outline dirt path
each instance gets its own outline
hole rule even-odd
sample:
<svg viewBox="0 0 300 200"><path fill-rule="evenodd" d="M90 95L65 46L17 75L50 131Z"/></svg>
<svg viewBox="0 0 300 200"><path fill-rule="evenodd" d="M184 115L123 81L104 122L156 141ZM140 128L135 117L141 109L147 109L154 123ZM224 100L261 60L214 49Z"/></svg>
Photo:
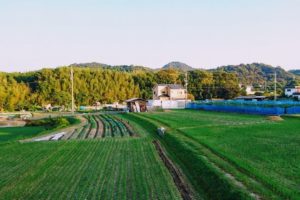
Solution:
<svg viewBox="0 0 300 200"><path fill-rule="evenodd" d="M192 194L187 183L186 184L183 178L182 179L183 175L181 173L174 164L167 156L160 144L157 140L154 140L153 142L160 157L164 163L166 167L170 173L178 190L181 194L182 198L185 200L192 200Z"/></svg>
<svg viewBox="0 0 300 200"><path fill-rule="evenodd" d="M103 122L97 117L99 116L95 116L95 118L97 125L97 132L95 138L101 138L103 134L104 130L103 126L104 128Z"/></svg>
<svg viewBox="0 0 300 200"><path fill-rule="evenodd" d="M72 125L68 127L56 130L55 130L52 132L48 133L44 135L38 136L31 138L23 140L20 140L20 142L29 142L34 141L40 138L53 136L54 135L63 132L65 132L65 134L63 138L60 138L64 140L69 138L75 130L83 126L87 123L87 121L84 117L80 116L77 117L82 121L78 124Z"/></svg>

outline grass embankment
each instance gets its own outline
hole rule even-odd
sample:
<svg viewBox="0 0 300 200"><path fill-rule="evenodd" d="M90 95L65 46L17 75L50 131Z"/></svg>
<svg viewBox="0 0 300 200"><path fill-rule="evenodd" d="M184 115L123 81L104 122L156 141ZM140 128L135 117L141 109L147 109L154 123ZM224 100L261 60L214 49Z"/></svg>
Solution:
<svg viewBox="0 0 300 200"><path fill-rule="evenodd" d="M139 115L130 115L131 121L135 121L136 123L143 124L144 127L158 139L159 139L166 149L169 156L174 161L178 164L183 172L189 180L190 183L194 186L193 188L195 191L194 198L199 199L251 199L245 192L235 187L229 182L209 164L207 160L200 155L193 147L188 144L178 135L169 129L167 134L162 139L157 136L157 128L160 124L152 120L147 119Z"/></svg>
<svg viewBox="0 0 300 200"><path fill-rule="evenodd" d="M169 134L163 139L167 145L174 146L174 148L169 150L178 152L177 157L182 157L183 159L192 155L186 155L177 150L179 146L189 149L196 154L194 158L188 159L180 164L192 181L203 178L195 176L198 175L191 170L198 168L197 160L199 161L205 156L207 160L226 172L233 175L236 179L244 184L249 191L253 192L266 199L300 199L300 194L299 190L300 178L300 141L300 118L283 117L284 121L271 121L262 116L247 115L196 111L173 111L162 113L150 113L142 115L148 119L164 125L170 127ZM185 165L195 165L189 168ZM207 182L209 186L213 180ZM170 145L173 143L177 143L177 145Z"/></svg>
<svg viewBox="0 0 300 200"><path fill-rule="evenodd" d="M158 155L152 141L152 137L142 125L130 121L130 123L141 137L113 137L94 140L76 140L52 142L8 143L0 146L0 158L1 162L0 171L0 199L171 199L181 199L180 195L173 181L171 176Z"/></svg>

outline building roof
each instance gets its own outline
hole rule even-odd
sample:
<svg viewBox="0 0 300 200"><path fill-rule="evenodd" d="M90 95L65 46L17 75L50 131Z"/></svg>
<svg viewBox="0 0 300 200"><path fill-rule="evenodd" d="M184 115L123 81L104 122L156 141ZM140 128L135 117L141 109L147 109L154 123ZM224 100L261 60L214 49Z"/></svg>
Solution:
<svg viewBox="0 0 300 200"><path fill-rule="evenodd" d="M287 86L289 87L285 87L285 89L299 89L300 87L300 86Z"/></svg>
<svg viewBox="0 0 300 200"><path fill-rule="evenodd" d="M184 89L184 87L180 84L157 84L157 86L167 86L171 89Z"/></svg>
<svg viewBox="0 0 300 200"><path fill-rule="evenodd" d="M157 96L159 97L170 97L170 96L166 94L162 94L162 95Z"/></svg>
<svg viewBox="0 0 300 200"><path fill-rule="evenodd" d="M147 102L147 100L140 98L132 98L124 101L127 102L132 102L139 101L143 101Z"/></svg>

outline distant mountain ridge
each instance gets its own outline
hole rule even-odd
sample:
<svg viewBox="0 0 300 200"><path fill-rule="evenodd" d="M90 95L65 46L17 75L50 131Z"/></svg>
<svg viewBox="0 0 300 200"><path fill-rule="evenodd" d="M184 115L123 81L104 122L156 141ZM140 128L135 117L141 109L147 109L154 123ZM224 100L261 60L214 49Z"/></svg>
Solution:
<svg viewBox="0 0 300 200"><path fill-rule="evenodd" d="M295 75L300 76L300 69L293 69L295 70L291 70L287 71Z"/></svg>
<svg viewBox="0 0 300 200"><path fill-rule="evenodd" d="M185 71L183 72L190 71L194 70L196 69L184 63L176 61L172 61L174 62L171 62L163 66L162 69L175 69L181 71Z"/></svg>
<svg viewBox="0 0 300 200"><path fill-rule="evenodd" d="M251 64L228 65L206 70L212 72L219 71L223 71L236 74L238 78L240 83L244 84L255 85L263 85L268 83L271 84L274 79L275 70L276 71L278 83L284 85L293 79L300 80L300 70L293 70L287 71L280 67L275 67L262 63L253 63ZM139 70L146 71L157 71L161 70L174 69L183 72L191 71L196 70L200 70L200 69L192 67L184 63L176 61L174 61L167 64L160 68L155 69L142 66L128 65L120 65L114 66L106 64L94 62L88 63L71 64L70 66L77 67L97 68L117 70L118 71L125 71L130 72Z"/></svg>
<svg viewBox="0 0 300 200"><path fill-rule="evenodd" d="M92 62L88 63L75 63L68 66L78 67L89 68L94 68L111 69L123 71L131 71L140 70L153 71L165 69L173 69L185 72L194 70L196 69L184 63L180 62L171 62L158 69L154 69L142 66L130 65L110 65L102 63Z"/></svg>
<svg viewBox="0 0 300 200"><path fill-rule="evenodd" d="M143 66L129 65L116 65L116 66L100 63L94 62L90 62L92 63L75 63L68 66L72 66L75 67L90 68L94 68L111 69L121 71L127 71L129 72L137 70L144 70L142 71L153 70L151 69Z"/></svg>
<svg viewBox="0 0 300 200"><path fill-rule="evenodd" d="M254 63L250 64L230 65L218 67L215 69L211 69L208 71L223 71L228 72L235 73L239 79L241 83L253 85L254 84L259 85L263 85L274 81L275 73L276 71L277 78L277 82L280 84L284 85L288 82L294 79L295 77L292 73L284 70L283 68L279 67L273 67L273 66L261 63ZM297 79L300 77L296 77Z"/></svg>

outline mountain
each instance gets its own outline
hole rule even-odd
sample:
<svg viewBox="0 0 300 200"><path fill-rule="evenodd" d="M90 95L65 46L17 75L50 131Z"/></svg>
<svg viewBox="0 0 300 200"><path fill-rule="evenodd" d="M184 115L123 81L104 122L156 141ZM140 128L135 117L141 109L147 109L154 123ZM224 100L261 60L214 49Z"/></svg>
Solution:
<svg viewBox="0 0 300 200"><path fill-rule="evenodd" d="M101 63L93 62L89 63L76 63L69 65L69 66L85 68L95 68L110 69L120 71L125 71L130 72L139 70L146 71L153 70L151 69L143 66L129 65L120 65L114 66Z"/></svg>
<svg viewBox="0 0 300 200"><path fill-rule="evenodd" d="M273 67L273 66L261 63L253 63L251 64L230 65L218 67L215 69L208 70L211 71L222 71L229 72L237 74L238 77L240 82L244 84L258 85L262 85L266 84L271 85L274 81L274 75L276 71L277 79L278 83L284 85L288 83L289 81L293 80L294 76L291 72L285 71L283 68L279 67Z"/></svg>
<svg viewBox="0 0 300 200"><path fill-rule="evenodd" d="M140 70L145 71L155 71L163 69L174 69L185 72L195 70L195 69L188 65L184 63L178 62L171 62L165 65L161 68L156 69L152 69L147 67L142 66L130 65L116 65L116 66L100 63L95 62L92 62L88 63L75 63L68 66L87 68L94 68L111 69L121 71L126 71L128 72Z"/></svg>
<svg viewBox="0 0 300 200"><path fill-rule="evenodd" d="M291 70L287 71L295 75L300 76L300 70L298 69L294 69L296 70Z"/></svg>
<svg viewBox="0 0 300 200"><path fill-rule="evenodd" d="M274 75L276 70L278 84L283 86L287 84L293 80L300 81L300 70L294 70L286 71L280 67L275 67L262 63L254 63L250 64L229 65L217 67L217 68L206 70L212 72L219 71L223 71L237 74L240 83L249 85L253 85L256 87L260 87L266 85L272 85L274 81ZM95 68L110 69L118 71L124 71L128 72L137 71L149 71L155 72L164 69L175 69L183 72L196 70L196 69L184 63L180 62L171 62L165 65L161 68L155 69L148 68L143 66L129 65L121 65L115 66L94 62L90 62L92 63L87 63L73 64L69 66L78 67Z"/></svg>
<svg viewBox="0 0 300 200"><path fill-rule="evenodd" d="M184 63L180 62L171 62L167 64L162 67L162 69L175 69L186 72L186 71L190 71L195 70L194 68Z"/></svg>
<svg viewBox="0 0 300 200"><path fill-rule="evenodd" d="M94 62L89 62L91 63L75 63L68 66L76 67L95 68L106 68L111 66L106 64Z"/></svg>

